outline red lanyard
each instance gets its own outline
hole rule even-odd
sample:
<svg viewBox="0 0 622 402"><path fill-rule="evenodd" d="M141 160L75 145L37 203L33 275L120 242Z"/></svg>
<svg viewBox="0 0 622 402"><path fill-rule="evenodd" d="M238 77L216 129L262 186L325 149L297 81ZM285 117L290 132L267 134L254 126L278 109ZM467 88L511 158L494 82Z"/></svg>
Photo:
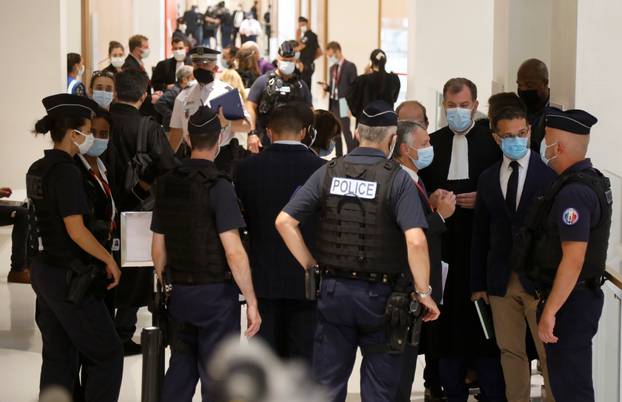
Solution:
<svg viewBox="0 0 622 402"><path fill-rule="evenodd" d="M430 208L430 209L434 210L434 209L431 204L430 205L429 199L425 190L418 180L416 181L415 182L415 186L416 185L419 191L423 196L427 202Z"/></svg>
<svg viewBox="0 0 622 402"><path fill-rule="evenodd" d="M101 179L96 175L92 169L89 169L89 172L94 179L101 184L102 188L103 188L106 195L110 201L108 211L110 216L111 222L111 233L116 227L116 223L114 219L114 214L112 200L112 195L111 190L107 182L102 177Z"/></svg>

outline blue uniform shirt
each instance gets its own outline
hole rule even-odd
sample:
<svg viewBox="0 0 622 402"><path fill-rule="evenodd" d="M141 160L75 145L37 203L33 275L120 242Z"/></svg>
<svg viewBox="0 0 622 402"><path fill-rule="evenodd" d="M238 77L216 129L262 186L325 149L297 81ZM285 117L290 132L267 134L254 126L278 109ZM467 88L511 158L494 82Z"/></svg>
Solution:
<svg viewBox="0 0 622 402"><path fill-rule="evenodd" d="M589 242L590 230L599 223L601 214L600 204L597 196L591 188L584 184L578 183L572 183L565 186L560 190L555 199L549 217L549 222L555 223L558 228L561 241ZM591 168L593 166L589 158L572 165L567 171L579 171Z"/></svg>
<svg viewBox="0 0 622 402"><path fill-rule="evenodd" d="M395 176L391 188L390 201L398 224L403 231L415 228L427 228L427 222L416 187L413 181L403 169L399 169ZM320 209L320 200L322 185L328 167L324 165L316 171L300 189L295 193L283 210L295 219L302 222L310 215ZM375 164L381 159L386 159L385 154L378 149L359 147L344 157L346 161L358 164Z"/></svg>

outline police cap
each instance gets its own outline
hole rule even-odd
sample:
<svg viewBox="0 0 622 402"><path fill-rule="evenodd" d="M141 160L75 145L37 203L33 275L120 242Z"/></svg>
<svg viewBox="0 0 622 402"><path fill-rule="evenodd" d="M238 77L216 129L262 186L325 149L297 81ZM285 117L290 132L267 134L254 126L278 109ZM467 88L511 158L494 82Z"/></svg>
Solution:
<svg viewBox="0 0 622 402"><path fill-rule="evenodd" d="M191 115L188 121L188 133L191 135L205 135L219 133L221 129L220 121L217 114L212 111L210 107L206 106L202 106L192 115Z"/></svg>
<svg viewBox="0 0 622 402"><path fill-rule="evenodd" d="M367 105L361 114L359 119L359 123L372 127L380 127L397 126L398 120L397 114L396 114L391 105L384 101L380 100L377 100Z"/></svg>
<svg viewBox="0 0 622 402"><path fill-rule="evenodd" d="M589 135L591 127L598 122L596 117L585 111L577 109L573 109L565 111L552 107L548 107L545 113L545 126L580 135Z"/></svg>
<svg viewBox="0 0 622 402"><path fill-rule="evenodd" d="M190 50L189 54L193 63L204 63L215 62L217 59L217 55L221 53L219 51L202 46L197 46Z"/></svg>
<svg viewBox="0 0 622 402"><path fill-rule="evenodd" d="M286 58L290 58L295 57L296 52L295 50L292 42L296 43L293 41L288 40L283 42L280 46L278 50L278 54L282 57Z"/></svg>
<svg viewBox="0 0 622 402"><path fill-rule="evenodd" d="M70 94L62 93L60 94L52 95L42 99L42 103L45 108L48 115L52 117L82 117L90 120L95 114L99 106L96 102L86 97Z"/></svg>

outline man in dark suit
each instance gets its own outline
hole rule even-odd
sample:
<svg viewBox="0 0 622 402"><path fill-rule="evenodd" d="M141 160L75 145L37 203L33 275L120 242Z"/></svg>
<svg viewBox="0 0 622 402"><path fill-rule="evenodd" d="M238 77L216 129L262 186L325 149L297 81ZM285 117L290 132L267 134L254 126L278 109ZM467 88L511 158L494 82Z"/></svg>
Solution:
<svg viewBox="0 0 622 402"><path fill-rule="evenodd" d="M163 92L174 87L176 80L176 72L184 65L191 65L190 59L187 54L189 47L185 39L177 36L173 36L171 43L173 53L173 57L158 62L153 72L152 79L152 85L154 90Z"/></svg>
<svg viewBox="0 0 622 402"><path fill-rule="evenodd" d="M275 228L275 218L293 195L324 162L300 142L307 134L295 104L287 104L277 108L271 116L266 130L273 144L259 154L241 161L234 176L235 186L240 199L249 234L251 264L254 284L263 321L259 335L266 340L281 358L301 358L311 363L315 325L315 302L305 300L304 281L304 270L290 253ZM307 244L315 244L314 234L320 219L316 216L303 226L302 233Z"/></svg>
<svg viewBox="0 0 622 402"><path fill-rule="evenodd" d="M503 151L503 158L482 173L478 182L471 257L471 288L473 300L484 299L491 306L497 345L501 351L501 359L506 385L506 394L508 401L525 401L530 399L530 361L526 352L525 332L528 325L540 359L547 389L550 390L544 347L538 336L538 326L536 320L537 299L534 293L533 285L524 275L511 271L509 259L515 236L523 225L531 204L549 188L556 174L542 162L540 156L529 148L531 133L527 118L527 110L515 93L500 93L490 98L490 115L494 138ZM551 392L547 392L544 401L554 402ZM494 104L502 104L501 109Z"/></svg>
<svg viewBox="0 0 622 402"><path fill-rule="evenodd" d="M348 149L342 154L345 154L357 146L356 142L351 133L349 111L347 104L346 97L350 91L351 86L357 77L357 69L355 64L349 61L344 58L340 44L336 42L331 42L327 44L326 53L330 66L328 84L323 83L324 90L330 95L329 104L329 109L341 122L342 130L346 143Z"/></svg>
<svg viewBox="0 0 622 402"><path fill-rule="evenodd" d="M477 370L480 387L484 398L489 402L505 400L504 380L499 360L499 351L494 341L485 339L471 296L469 279L472 227L478 178L481 173L501 158L501 153L491 134L488 120L475 122L473 118L477 110L477 88L473 82L464 78L452 78L443 87L443 104L449 125L429 135L436 155L432 164L420 174L431 193L440 188L456 193L457 210L447 224L447 231L443 234L442 251L443 259L449 266L443 300L442 313L439 320L440 332L439 341L442 347L439 368L441 382L449 400L466 402L468 394L465 378L470 363Z"/></svg>
<svg viewBox="0 0 622 402"><path fill-rule="evenodd" d="M538 59L528 59L522 63L517 72L518 95L524 103L527 109L528 122L531 127L531 149L536 152L540 152L540 144L544 137L545 133L545 124L544 120L545 112L550 103L549 73L546 64Z"/></svg>
<svg viewBox="0 0 622 402"><path fill-rule="evenodd" d="M143 59L146 59L150 54L149 42L148 38L143 35L135 35L130 37L128 45L129 49L129 53L122 67L123 70L134 69L142 72L148 84L147 87L147 97L140 107L140 112L145 116L151 116L160 122L161 118L155 110L154 105L162 94L161 90L153 93L151 81L143 63Z"/></svg>
<svg viewBox="0 0 622 402"><path fill-rule="evenodd" d="M428 225L426 232L430 261L430 284L432 288L432 297L437 304L441 303L442 293L441 235L446 231L445 220L452 216L455 210L456 200L454 193L439 189L429 196L423 182L418 175L419 170L424 169L432 163L434 156L434 150L430 143L430 138L424 125L414 121L399 121L398 126L394 157L413 180L418 190L421 201ZM395 402L410 402L412 386L414 380L417 356L422 351L408 345L405 350L399 387ZM438 326L435 321L424 323L422 330L422 346L433 356L436 342L432 341L438 337Z"/></svg>

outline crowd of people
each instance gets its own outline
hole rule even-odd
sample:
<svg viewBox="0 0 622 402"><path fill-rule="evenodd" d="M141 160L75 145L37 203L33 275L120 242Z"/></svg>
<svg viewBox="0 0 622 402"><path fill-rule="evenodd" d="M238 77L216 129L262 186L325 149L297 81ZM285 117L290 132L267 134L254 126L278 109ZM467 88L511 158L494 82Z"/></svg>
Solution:
<svg viewBox="0 0 622 402"><path fill-rule="evenodd" d="M448 125L430 134L425 106L413 99L396 105L400 82L396 75L386 71L387 53L376 48L363 75L346 57L338 41L321 48L305 17L299 18L297 37L281 44L275 61L266 60L236 11L231 14L222 3L202 14L194 7L184 15L171 39L173 57L159 62L150 77L142 62L149 54L149 38L137 34L128 40L128 54L121 42L109 42L110 66L93 73L85 86L80 54L67 54L67 92L43 98L45 112L33 132L50 135L55 146L31 166L26 177L29 205L10 209L8 223L14 223L11 282L31 283L37 296L37 323L43 338L41 389L58 384L73 393L75 401L117 401L122 378L123 356L141 352L133 340L137 310L152 301L153 271L120 267L119 214L128 211L152 211L152 257L158 281L172 286L166 309L176 331L170 341L171 357L162 388L162 401L191 401L199 379L204 402L213 399L208 362L219 342L240 330L240 293L246 301L247 336L260 336L282 359L299 359L311 366L314 379L331 393L331 400L344 402L358 347L362 350L361 391L362 401L410 401L418 354L425 354L425 401L466 402L471 388L478 388L482 401L530 401L532 360L537 359L546 383L543 401L593 401L591 345L603 304L602 283L611 216L611 195L607 179L586 158L590 129L598 120L585 111L550 108L548 67L538 59L527 59L517 72L518 93L497 93L488 100L488 118L478 119L478 87L468 78L449 78L443 89L443 107ZM314 110L310 88L315 60L324 55L329 59L328 82L321 84L329 99L329 110ZM243 114L235 116L210 106L214 100L233 91L238 92ZM223 52L211 41L219 29ZM234 45L238 31L245 38L239 48ZM3 187L0 196L8 196L12 190Z"/></svg>

